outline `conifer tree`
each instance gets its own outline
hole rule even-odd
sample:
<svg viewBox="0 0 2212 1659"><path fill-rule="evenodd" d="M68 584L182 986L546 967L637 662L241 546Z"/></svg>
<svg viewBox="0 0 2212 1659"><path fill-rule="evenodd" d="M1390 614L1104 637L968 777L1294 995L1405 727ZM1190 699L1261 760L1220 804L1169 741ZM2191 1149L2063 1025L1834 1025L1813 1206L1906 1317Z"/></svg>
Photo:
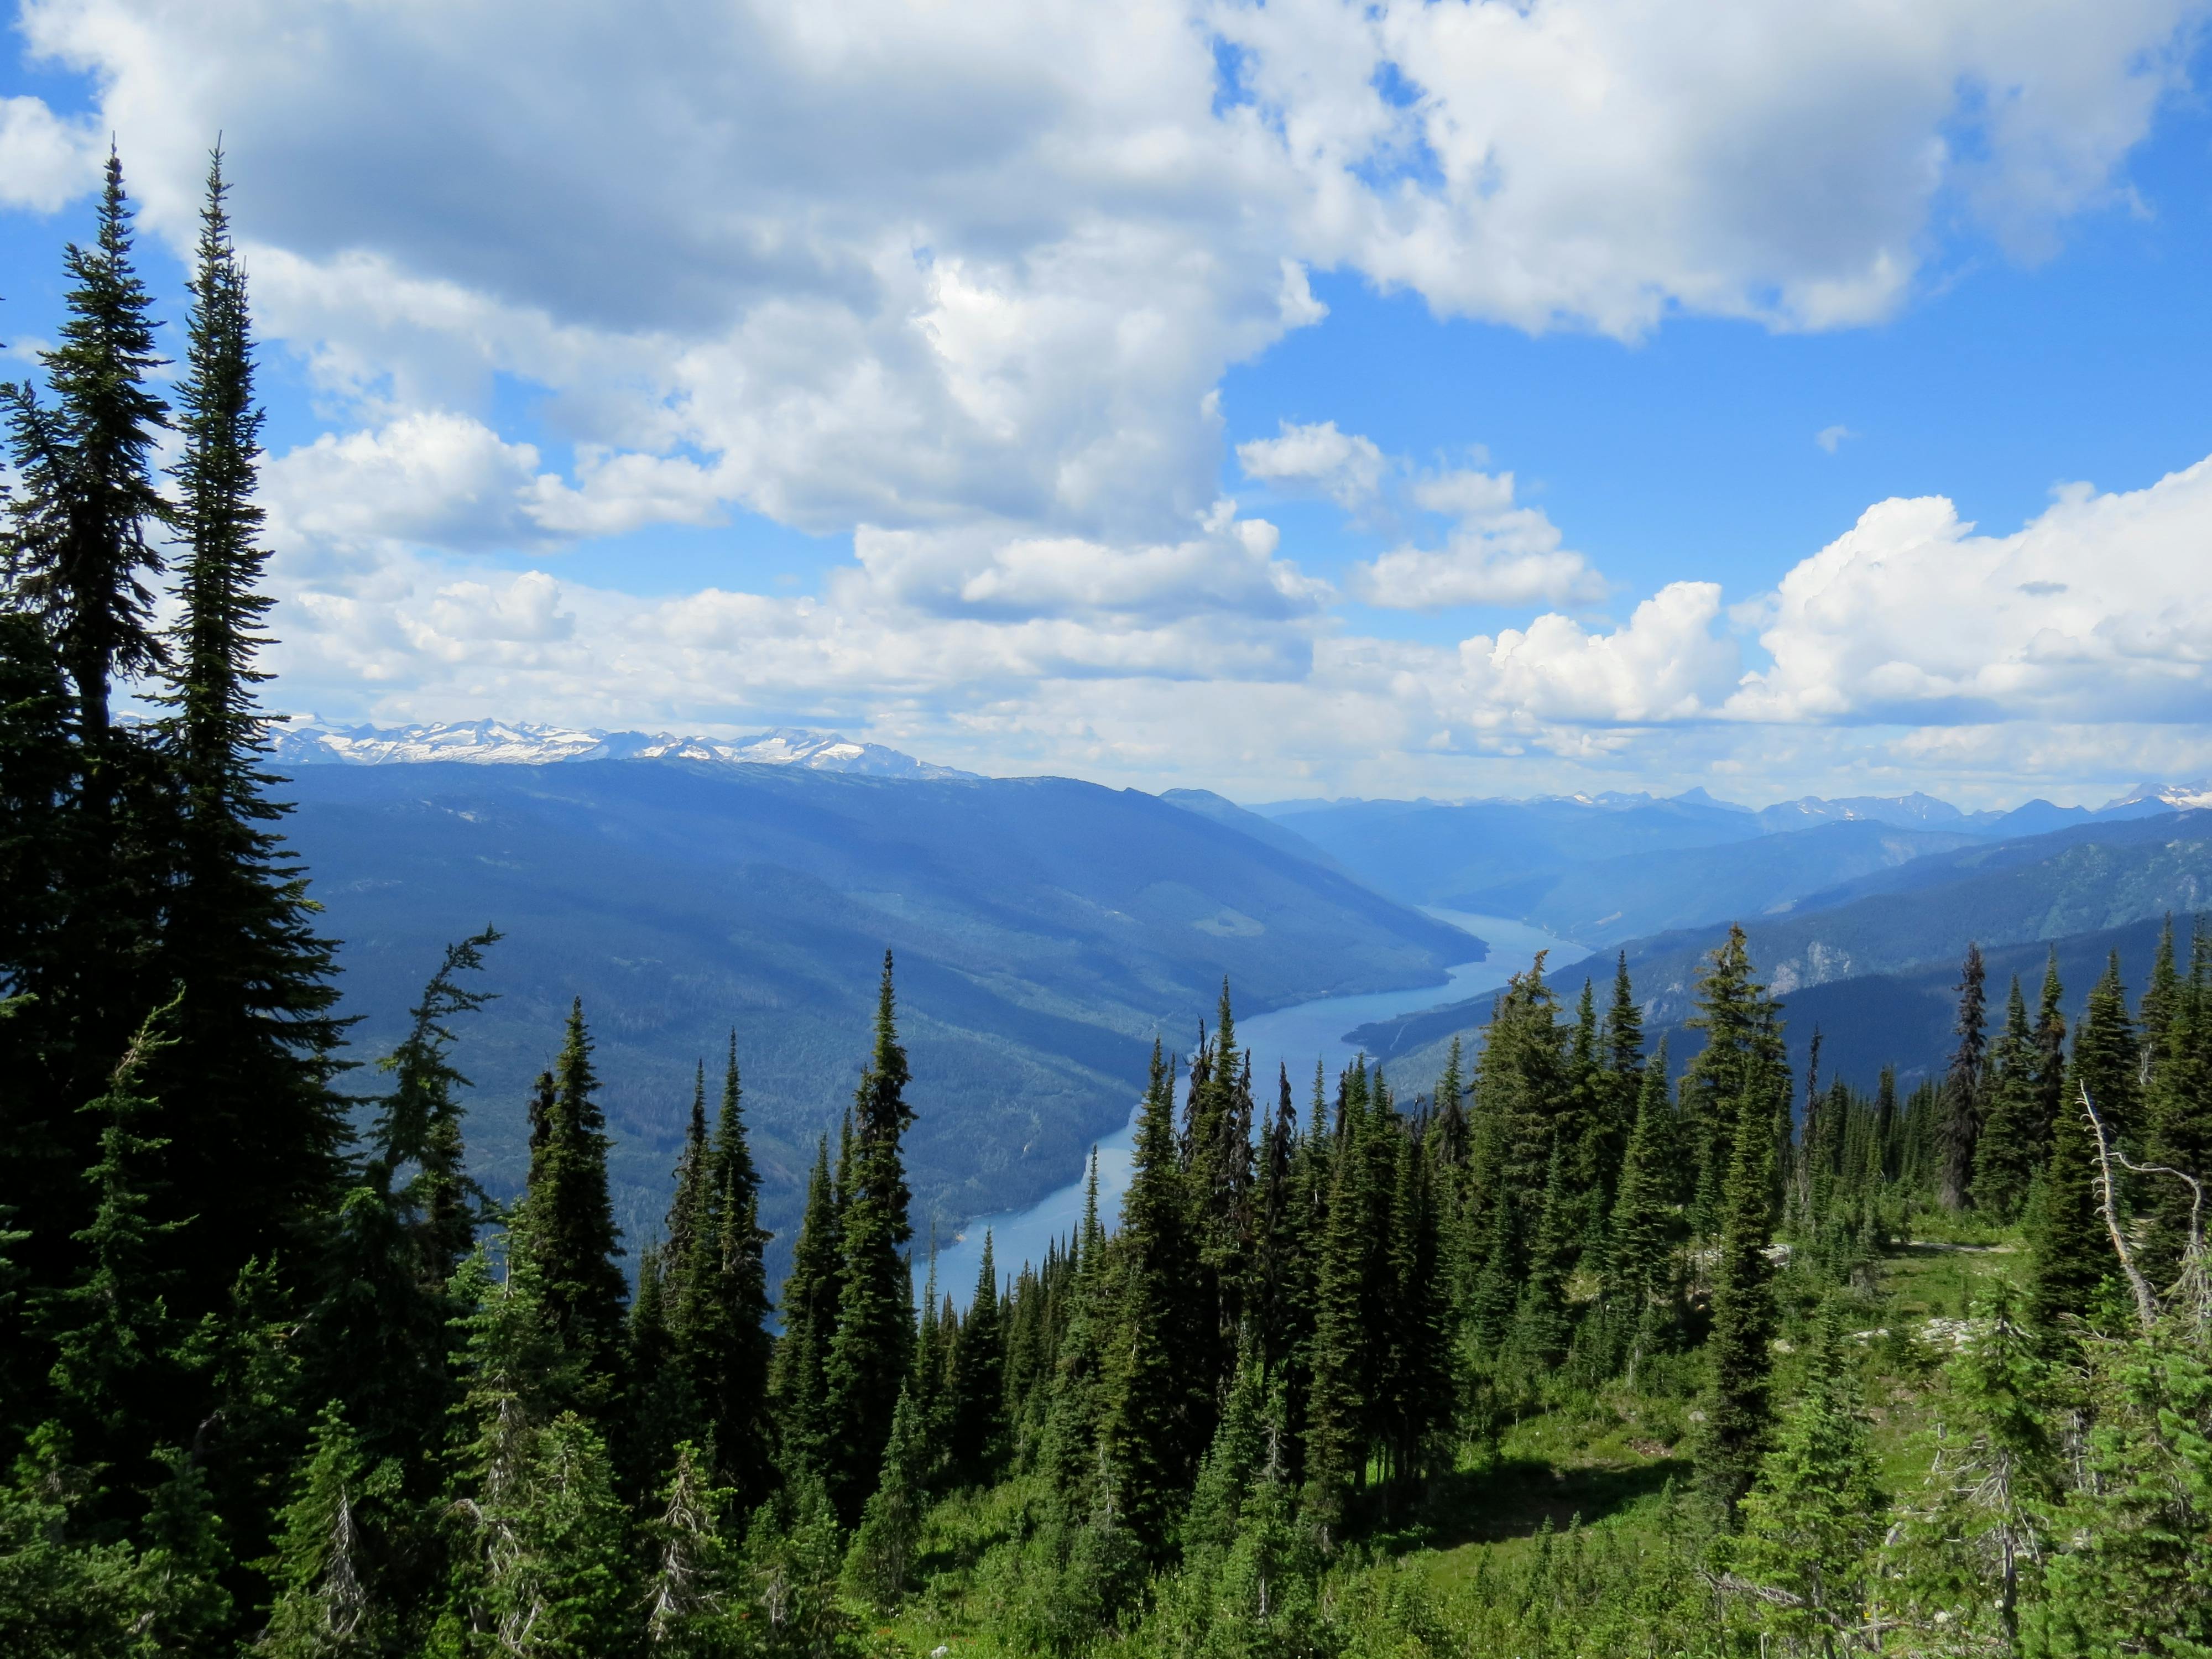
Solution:
<svg viewBox="0 0 2212 1659"><path fill-rule="evenodd" d="M1006 1427L1004 1340L991 1233L987 1230L974 1297L953 1340L950 1395L949 1453L953 1481L959 1485L987 1486L995 1480L1005 1449Z"/></svg>
<svg viewBox="0 0 2212 1659"><path fill-rule="evenodd" d="M29 1074L11 1078L11 1139L32 1156L14 1191L4 1195L30 1233L25 1260L33 1284L51 1289L67 1281L70 1236L82 1225L86 1211L75 1176L92 1161L91 1136L76 1109L100 1092L147 1009L173 988L147 971L165 896L171 800L147 745L110 712L116 682L160 668L167 655L154 617L156 545L169 516L149 465L167 409L148 380L164 361L155 352L149 297L135 269L131 209L111 152L93 246L66 250L69 286L58 344L40 355L53 403L42 404L27 383L1 387L17 480L6 560L8 610L37 619L9 642L25 653L14 676L37 682L52 666L67 680L69 742L52 748L22 782L32 789L34 825L45 816L52 841L33 862L53 878L25 918L42 950L12 964L13 988L38 1000L15 1024ZM40 776L58 767L66 774L52 810L38 813Z"/></svg>
<svg viewBox="0 0 2212 1659"><path fill-rule="evenodd" d="M902 1388L893 1412L880 1472L867 1500L847 1561L846 1577L856 1591L881 1607L893 1607L902 1595L918 1539L929 1449L925 1441L922 1420L910 1390Z"/></svg>
<svg viewBox="0 0 2212 1659"><path fill-rule="evenodd" d="M1984 1118L1984 1072L1986 1050L1984 966L1978 944L1970 941L1961 973L1955 1031L1959 1039L1944 1085L1941 1143L1942 1162L1937 1198L1943 1207L1954 1212L1965 1208L1973 1181L1976 1152Z"/></svg>
<svg viewBox="0 0 2212 1659"><path fill-rule="evenodd" d="M2037 1049L2021 987L2015 974L2008 993L2004 1030L1991 1048L1986 1117L1978 1146L1972 1196L1975 1207L2002 1221L2016 1217L2034 1176L2048 1156L2048 1141L2037 1076Z"/></svg>
<svg viewBox="0 0 2212 1659"><path fill-rule="evenodd" d="M545 1321L575 1364L578 1406L594 1413L611 1407L619 1392L627 1285L615 1259L621 1250L608 1188L605 1118L595 1097L598 1082L579 998L572 1007L544 1105L543 1137L534 1140L527 1186L514 1218L509 1250L527 1260Z"/></svg>
<svg viewBox="0 0 2212 1659"><path fill-rule="evenodd" d="M1672 1245L1670 1207L1665 1203L1668 1103L1666 1097L1666 1044L1663 1037L1657 1058L1643 1073L1635 1123L1624 1158L1619 1188L1611 1218L1605 1287L1608 1302L1632 1335L1627 1368L1632 1379L1638 1359L1662 1337L1669 1324Z"/></svg>
<svg viewBox="0 0 2212 1659"><path fill-rule="evenodd" d="M1565 1281L1573 1266L1574 1230L1573 1201L1569 1193L1564 1151L1555 1140L1549 1159L1539 1222L1530 1244L1510 1345L1533 1375L1540 1375L1557 1364L1565 1353L1570 1336L1565 1296Z"/></svg>
<svg viewBox="0 0 2212 1659"><path fill-rule="evenodd" d="M2140 1080L2143 1067L2139 1038L2129 1013L2116 950L2110 954L2106 970L2091 991L2081 1025L2075 1036L2072 1073L2061 1112L2073 1109L2079 1091L2086 1088L2107 1132L2118 1143L2136 1146L2140 1129Z"/></svg>
<svg viewBox="0 0 2212 1659"><path fill-rule="evenodd" d="M1203 1449L1204 1409L1211 1381L1204 1348L1211 1310L1196 1305L1191 1293L1195 1251L1173 1128L1174 1079L1156 1041L1150 1083L1140 1110L1118 1246L1120 1266L1115 1327L1108 1350L1100 1435L1115 1512L1141 1547L1158 1553L1170 1537L1173 1511Z"/></svg>
<svg viewBox="0 0 2212 1659"><path fill-rule="evenodd" d="M772 1483L772 1425L769 1409L771 1345L764 1251L769 1235L758 1225L759 1182L744 1122L735 1035L732 1031L714 1133L708 1149L705 1216L700 1253L696 1254L679 1342L688 1355L694 1390L708 1419L720 1477L748 1504L765 1498Z"/></svg>
<svg viewBox="0 0 2212 1659"><path fill-rule="evenodd" d="M2032 1323L2048 1338L2062 1331L2064 1319L2089 1312L2100 1285L2112 1270L2110 1246L2100 1209L2096 1158L2092 1133L2076 1099L2072 1110L2060 1112L2029 1227L2030 1270L2027 1315Z"/></svg>
<svg viewBox="0 0 2212 1659"><path fill-rule="evenodd" d="M232 246L220 151L211 159L191 289L185 375L178 390L183 452L173 471L180 500L173 515L182 549L159 744L182 796L159 972L185 989L179 1042L165 1058L158 1084L179 1124L174 1178L181 1193L222 1189L226 1201L202 1211L186 1267L211 1300L247 1257L282 1249L306 1219L333 1201L349 1129L332 1083L344 1023L336 1017L333 945L316 934L300 870L289 860L274 826L287 809L270 799L266 730L256 690L269 676L256 666L270 598L261 591L263 512L255 498L262 412L256 407L246 279ZM441 1284L466 1247L463 1243L435 1276ZM418 1161L429 1148L418 1139L408 1151Z"/></svg>
<svg viewBox="0 0 2212 1659"><path fill-rule="evenodd" d="M1765 1620L1794 1644L1834 1651L1837 1636L1855 1633L1862 1627L1876 1546L1882 1538L1887 1508L1837 1304L1832 1301L1822 1311L1802 1392L1785 1413L1774 1445L1742 1505L1743 1531L1734 1549L1735 1571L1765 1589L1780 1591L1793 1600L1765 1601Z"/></svg>
<svg viewBox="0 0 2212 1659"><path fill-rule="evenodd" d="M376 1595L374 1553L362 1512L370 1462L334 1401L318 1420L295 1494L283 1512L276 1553L263 1566L274 1591L267 1626L252 1650L272 1659L365 1659L385 1651L395 1635L394 1610Z"/></svg>
<svg viewBox="0 0 2212 1659"><path fill-rule="evenodd" d="M781 1449L793 1478L811 1470L818 1480L827 1464L833 1428L829 1414L827 1363L836 1326L841 1242L836 1188L830 1172L826 1134L820 1143L782 1296L783 1334L774 1348L769 1392L781 1430Z"/></svg>
<svg viewBox="0 0 2212 1659"><path fill-rule="evenodd" d="M1769 1342L1774 1336L1774 1265L1766 1254L1774 1239L1774 1143L1777 1139L1777 1093L1787 1100L1787 1080L1765 1039L1771 1026L1771 1006L1751 986L1745 996L1753 1007L1746 1020L1747 1060L1736 1085L1735 1133L1729 1134L1728 1182L1721 1191L1721 1238L1712 1269L1712 1384L1705 1395L1705 1426L1696 1448L1699 1481L1727 1525L1735 1527L1735 1507L1752 1485L1771 1436Z"/></svg>
<svg viewBox="0 0 2212 1659"><path fill-rule="evenodd" d="M84 1176L96 1195L92 1219L76 1236L88 1263L76 1283L52 1294L41 1310L56 1355L50 1382L70 1454L103 1479L106 1487L92 1510L93 1518L115 1521L131 1488L148 1481L157 1440L181 1437L178 1414L183 1379L177 1346L182 1332L168 1307L167 1291L175 1276L165 1261L180 1224L150 1219L153 1160L166 1148L167 1138L143 1133L160 1112L160 1103L139 1091L151 1057L167 1042L176 1006L173 1001L149 1015L116 1068L106 1093L83 1109L100 1121L99 1160Z"/></svg>
<svg viewBox="0 0 2212 1659"><path fill-rule="evenodd" d="M839 1221L842 1255L836 1323L824 1371L833 1431L830 1495L841 1513L856 1519L878 1472L892 1413L911 1365L915 1336L911 1279L904 1252L912 1233L900 1138L914 1119L904 1097L909 1067L896 1029L891 956L886 951L879 990L872 1053L855 1096L851 1171Z"/></svg>
<svg viewBox="0 0 2212 1659"><path fill-rule="evenodd" d="M1705 1047L1690 1061L1680 1083L1680 1099L1697 1175L1692 1214L1698 1232L1710 1237L1722 1227L1724 1190L1735 1165L1734 1142L1743 1120L1740 1109L1748 1089L1770 1089L1781 1067L1781 1048L1772 1005L1752 978L1753 969L1744 932L1732 925L1727 940L1712 952L1698 981L1695 1000L1698 1012L1686 1024L1706 1035ZM1778 1103L1770 1095L1765 1104L1776 1112L1786 1093Z"/></svg>
<svg viewBox="0 0 2212 1659"><path fill-rule="evenodd" d="M646 1634L647 1651L672 1659L716 1659L743 1643L750 1609L742 1605L739 1550L722 1531L721 1516L734 1496L729 1489L714 1486L705 1458L690 1442L677 1446L670 1474L662 1492L665 1506L652 1529L657 1566L647 1598Z"/></svg>
<svg viewBox="0 0 2212 1659"><path fill-rule="evenodd" d="M2192 937L2189 975L2177 981L2161 1021L2166 1030L2144 1104L2144 1138L2149 1163L2198 1176L2212 1170L2212 929L2200 918ZM2146 1177L2144 1198L2148 1223L2145 1242L2145 1268L2163 1288L2182 1270L2194 1209L2194 1195L2185 1183L2172 1176Z"/></svg>
<svg viewBox="0 0 2212 1659"><path fill-rule="evenodd" d="M2039 1109L2040 1145L2048 1147L2063 1109L2068 1059L2066 1047L2067 1028L2062 1009L2063 991L2058 975L2056 945L2049 951L2033 1031L2036 1057L2035 1075Z"/></svg>
<svg viewBox="0 0 2212 1659"><path fill-rule="evenodd" d="M520 1480L497 1495L482 1499L488 1532L502 1541L489 1552L483 1589L483 1609L495 1650L550 1659L599 1659L626 1650L635 1634L636 1601L629 1579L629 1529L604 1443L586 1419L568 1411L531 1435Z"/></svg>

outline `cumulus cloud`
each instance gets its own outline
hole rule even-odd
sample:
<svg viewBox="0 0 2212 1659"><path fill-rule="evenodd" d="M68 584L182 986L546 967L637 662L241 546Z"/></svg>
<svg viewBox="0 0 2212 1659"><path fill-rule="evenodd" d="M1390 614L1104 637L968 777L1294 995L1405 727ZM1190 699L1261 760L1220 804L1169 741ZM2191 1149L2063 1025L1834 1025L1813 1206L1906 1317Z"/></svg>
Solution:
<svg viewBox="0 0 2212 1659"><path fill-rule="evenodd" d="M1280 422L1279 436L1239 443L1236 451L1240 467L1249 478L1274 484L1317 490L1352 510L1370 502L1379 489L1386 464L1380 448L1367 436L1340 433L1334 421L1310 425Z"/></svg>
<svg viewBox="0 0 2212 1659"><path fill-rule="evenodd" d="M714 479L695 463L680 459L588 450L580 459L577 486L543 469L534 445L507 442L475 418L441 410L401 415L376 429L325 434L269 464L264 486L274 535L281 540L355 545L368 542L404 542L465 551L540 545L580 537L615 535L654 522L711 523L722 512Z"/></svg>
<svg viewBox="0 0 2212 1659"><path fill-rule="evenodd" d="M1606 585L1581 554L1563 548L1561 533L1541 509L1516 504L1514 475L1458 470L1422 481L1413 489L1413 500L1428 511L1448 515L1455 521L1441 549L1401 547L1354 568L1351 586L1355 595L1375 605L1401 609L1438 609L1472 605L1587 604L1603 598Z"/></svg>
<svg viewBox="0 0 2212 1659"><path fill-rule="evenodd" d="M1218 505L1224 373L1326 315L1308 271L1326 269L1417 295L1436 313L1636 337L1680 311L1824 329L1892 314L1956 226L2033 258L2069 217L2125 188L2118 168L2180 77L2198 0L2111 0L2094 7L1720 0L1693 30L1639 0L983 0L950 10L886 0L391 7L294 8L277 0L27 0L21 34L47 64L86 74L96 107L80 120L22 97L0 105L0 200L46 211L88 185L107 132L118 135L150 232L188 245L206 143L224 132L262 331L298 355L343 427L269 468L289 673L319 696L371 685L383 712L518 712L613 719L805 706L1079 758L1184 742L1200 709L1247 747L1342 765L1376 748L1605 757L1634 729L1693 732L1844 721L2202 718L2203 605L2179 586L2196 474L2128 496L2069 496L2018 538L1978 537L1942 504L1884 503L1747 612L1765 654L1747 678L1730 614L1708 583L1668 586L1612 629L1551 614L1449 647L1358 638L1261 520ZM1444 521L1348 573L1348 591L1381 607L1588 606L1605 584L1503 471L1419 476L1327 422L1239 447L1246 475L1377 515L1401 499ZM714 589L651 601L561 579L554 549L657 522L708 523L735 507L854 543L854 560L812 599ZM566 476L486 417L496 381L526 383L577 461ZM547 571L488 573L471 554L545 550Z"/></svg>
<svg viewBox="0 0 2212 1659"><path fill-rule="evenodd" d="M2203 549L2212 532L2212 459L2131 492L2097 494L2087 483L2065 486L2045 512L2010 536L1978 535L1942 497L1886 501L1867 509L1851 530L1792 569L1755 612L1772 666L1751 673L1727 708L1731 717L1768 721L1846 720L1948 724L2012 720L2199 721L2212 716L2212 599L2199 575Z"/></svg>

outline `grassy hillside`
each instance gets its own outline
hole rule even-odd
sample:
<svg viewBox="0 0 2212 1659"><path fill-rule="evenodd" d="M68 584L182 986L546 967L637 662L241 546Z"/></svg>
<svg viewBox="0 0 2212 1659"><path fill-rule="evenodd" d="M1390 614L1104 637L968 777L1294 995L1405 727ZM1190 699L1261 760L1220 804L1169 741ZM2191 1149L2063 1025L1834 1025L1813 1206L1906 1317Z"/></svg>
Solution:
<svg viewBox="0 0 2212 1659"><path fill-rule="evenodd" d="M766 1224L786 1227L817 1135L834 1129L864 1054L876 964L892 946L923 1117L910 1151L918 1201L948 1221L1025 1201L1066 1178L1091 1139L1126 1120L1156 1028L1211 1006L1224 974L1253 1012L1313 997L1442 981L1444 964L1471 955L1466 934L1386 901L1338 873L1147 795L1062 780L915 781L677 762L609 762L538 768L436 764L302 769L286 787L300 806L289 828L341 950L357 1054L380 1052L445 941L492 922L505 932L488 977L501 998L468 1024L459 1060L478 1086L471 1121L473 1158L495 1191L520 1180L523 1091L551 1054L569 998L581 994L602 1054L623 1223L635 1239L658 1227L696 1055L714 1060L735 1025L769 1189Z"/></svg>

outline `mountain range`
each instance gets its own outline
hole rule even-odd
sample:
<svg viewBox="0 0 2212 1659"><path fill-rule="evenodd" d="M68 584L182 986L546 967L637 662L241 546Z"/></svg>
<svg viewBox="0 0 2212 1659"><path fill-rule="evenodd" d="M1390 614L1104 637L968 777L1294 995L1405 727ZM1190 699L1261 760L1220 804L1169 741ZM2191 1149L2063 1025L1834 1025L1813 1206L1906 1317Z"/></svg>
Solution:
<svg viewBox="0 0 2212 1659"><path fill-rule="evenodd" d="M1824 1070L1863 1085L1890 1062L1909 1080L1943 1063L1960 955L1978 940L1996 974L2036 976L2054 950L2075 1009L2111 951L2139 987L2161 917L2212 902L2212 785L2146 783L2094 810L2035 801L2004 812L1966 811L1931 796L1807 798L1752 810L1696 790L1668 799L1626 793L1520 800L1293 801L1246 807L1206 790L1118 791L1065 779L985 779L831 732L792 728L730 739L483 721L386 728L288 722L276 744L298 807L290 826L341 953L362 1052L386 1045L441 943L492 921L508 934L492 957L495 1001L469 1032L468 1062L480 1087L474 1134L495 1188L520 1176L523 1094L552 1048L568 997L581 994L600 1044L625 1224L636 1237L655 1231L696 1054L711 1060L736 1027L768 1176L767 1224L789 1221L818 1136L832 1129L857 1075L880 951L896 950L902 1012L925 1107L912 1149L917 1197L942 1224L1021 1203L1064 1178L1090 1140L1122 1122L1158 1032L1182 1037L1229 977L1241 1010L1433 982L1484 946L1422 908L1513 919L1630 963L1653 1035L1673 1030L1678 1066L1695 1045L1682 1029L1698 963L1733 921L1745 925L1759 969L1785 998L1796 1061L1820 1028ZM1412 1088L1488 1017L1487 997L1367 1025L1353 1034Z"/></svg>
<svg viewBox="0 0 2212 1659"><path fill-rule="evenodd" d="M835 1134L866 1055L879 965L890 947L920 1115L908 1147L919 1212L947 1224L1026 1200L1065 1181L1093 1139L1121 1125L1143 1087L1155 1036L1185 1039L1230 979L1241 1010L1443 981L1447 965L1481 959L1482 941L1391 901L1325 865L1150 795L1070 781L886 776L805 766L666 758L500 765L442 761L294 766L289 833L339 951L356 1054L387 1050L444 944L492 923L507 936L491 951L484 985L500 998L464 1024L460 1064L475 1082L471 1158L496 1192L517 1185L526 1160L524 1103L532 1078L551 1058L571 997L580 997L598 1044L623 1224L634 1239L656 1232L699 1058L714 1072L734 1027L764 1177L763 1224L781 1231L793 1221L819 1136Z"/></svg>

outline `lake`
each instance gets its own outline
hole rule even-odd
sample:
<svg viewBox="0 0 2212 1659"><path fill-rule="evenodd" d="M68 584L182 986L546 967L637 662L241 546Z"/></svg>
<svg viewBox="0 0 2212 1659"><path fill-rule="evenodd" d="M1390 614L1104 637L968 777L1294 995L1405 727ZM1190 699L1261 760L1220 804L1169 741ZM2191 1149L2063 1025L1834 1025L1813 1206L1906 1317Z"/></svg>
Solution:
<svg viewBox="0 0 2212 1659"><path fill-rule="evenodd" d="M1255 1114L1273 1115L1278 1097L1278 1067L1288 1068L1304 1128L1316 1059L1324 1067L1332 1101L1336 1074L1358 1054L1342 1041L1345 1034L1369 1022L1438 1007L1503 987L1510 976L1525 969L1539 951L1550 951L1547 972L1585 959L1585 948L1506 919L1433 908L1426 913L1476 934L1491 947L1486 959L1450 968L1445 985L1316 1000L1237 1021L1237 1044L1252 1056ZM975 1218L953 1240L939 1240L936 1264L939 1290L964 1308L975 1288L986 1230L992 1234L995 1268L1002 1279L1018 1272L1023 1262L1041 1261L1051 1243L1079 1231L1085 1198L1085 1172L1079 1168L1069 1183L1026 1208ZM1137 1112L1133 1105L1128 1123L1097 1144L1100 1212L1110 1231L1118 1223L1120 1200L1128 1180ZM1394 1091L1402 1099L1431 1088L1434 1078L1394 1079ZM918 1297L927 1278L927 1262L918 1255L914 1268ZM1185 1041L1196 1038L1195 1014Z"/></svg>

